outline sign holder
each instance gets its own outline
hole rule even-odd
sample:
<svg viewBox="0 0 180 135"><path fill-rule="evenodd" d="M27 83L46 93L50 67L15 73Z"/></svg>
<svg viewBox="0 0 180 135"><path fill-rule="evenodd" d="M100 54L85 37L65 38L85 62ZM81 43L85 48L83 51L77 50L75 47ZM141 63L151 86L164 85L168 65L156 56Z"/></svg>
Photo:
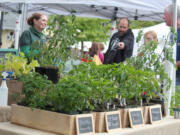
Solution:
<svg viewBox="0 0 180 135"><path fill-rule="evenodd" d="M159 123L162 119L161 105L153 105L155 106L151 106L149 107L150 119L150 123L152 124Z"/></svg>
<svg viewBox="0 0 180 135"><path fill-rule="evenodd" d="M76 118L76 127L77 135L91 135L95 134L94 124L93 119L93 115L91 114L80 114L82 115L77 115Z"/></svg>
<svg viewBox="0 0 180 135"><path fill-rule="evenodd" d="M121 124L121 120L120 111L112 111L110 112L106 112L105 115L105 119L106 129L108 133L111 132L117 131L121 130L122 126Z"/></svg>
<svg viewBox="0 0 180 135"><path fill-rule="evenodd" d="M130 111L128 112L129 114L130 126L133 128L141 127L144 126L144 121L142 112L142 108L133 108L128 110Z"/></svg>

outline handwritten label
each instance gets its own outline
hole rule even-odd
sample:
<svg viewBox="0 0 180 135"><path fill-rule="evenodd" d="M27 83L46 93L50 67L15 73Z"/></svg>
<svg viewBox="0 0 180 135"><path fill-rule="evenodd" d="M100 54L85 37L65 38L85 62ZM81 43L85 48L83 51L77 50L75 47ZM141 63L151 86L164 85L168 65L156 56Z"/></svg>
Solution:
<svg viewBox="0 0 180 135"><path fill-rule="evenodd" d="M93 127L92 123L93 125L92 121L92 117L79 117L78 120L79 133L81 134L86 133L93 132Z"/></svg>
<svg viewBox="0 0 180 135"><path fill-rule="evenodd" d="M151 108L151 112L152 122L156 121L160 121L161 119L161 111L160 107L156 108Z"/></svg>
<svg viewBox="0 0 180 135"><path fill-rule="evenodd" d="M130 114L132 122L132 125L138 125L143 124L142 114L141 111L131 111Z"/></svg>
<svg viewBox="0 0 180 135"><path fill-rule="evenodd" d="M111 115L107 115L107 119L108 125L109 130L114 129L120 128L120 121L119 114L109 114Z"/></svg>

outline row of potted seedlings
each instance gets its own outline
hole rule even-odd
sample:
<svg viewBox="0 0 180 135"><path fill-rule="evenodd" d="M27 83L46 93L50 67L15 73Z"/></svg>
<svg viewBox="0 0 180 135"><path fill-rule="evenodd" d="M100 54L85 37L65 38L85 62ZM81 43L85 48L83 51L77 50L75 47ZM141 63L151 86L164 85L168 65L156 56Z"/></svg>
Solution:
<svg viewBox="0 0 180 135"><path fill-rule="evenodd" d="M18 105L12 105L12 113L11 122L14 123L19 124L30 127L48 131L66 135L70 135L79 134L90 131L95 132L101 132L110 131L111 128L107 129L106 123L108 123L108 117L104 116L110 111L115 111L120 110L119 115L121 114L121 118L118 119L121 121L120 127L129 127L130 121L128 122L129 115L128 109L134 107L138 107L143 96L144 91L146 91L146 96L151 97L155 91L159 91L159 86L155 78L155 74L149 71L138 70L129 65L120 64L96 66L94 63L83 63L73 68L75 69L71 71L70 70L69 74L60 79L57 84L54 84L50 81L46 77L34 72L24 75L20 79L24 84L23 93L24 97ZM87 127L83 129L84 124L80 124L82 119L82 123L86 123ZM90 122L91 117L91 122L93 126L88 125L88 121ZM114 116L118 115L116 111L115 115L111 115Z"/></svg>
<svg viewBox="0 0 180 135"><path fill-rule="evenodd" d="M146 105L149 105L151 97L156 97L161 90L160 84L166 79L166 89L170 88L170 83L169 79L165 73L162 64L160 64L158 55L154 53L155 46L151 43L148 49L147 45L139 51L146 55L139 55L128 60L126 64L103 65L97 66L93 63L83 63L77 66L64 77L54 84L46 77L34 72L23 73L19 80L24 83L23 92L23 96L18 104L12 106L12 113L11 122L39 129L66 135L71 135L84 133L88 130L90 132L104 132L114 128L112 126L108 128L106 123L113 119L117 119L117 114L109 118L105 115L110 111L121 110L119 119L122 123L116 123L117 126L128 127L131 122L132 124L132 119L129 119L130 113L129 108ZM43 54L38 54L38 57L42 58L41 65L45 65L50 64L44 59ZM64 48L61 49L65 54L60 53L63 61L63 56L67 59L68 54L65 53ZM49 52L50 46L41 49L43 53ZM50 63L58 64L59 60L55 59L51 59ZM51 43L59 47L60 43ZM139 119L143 122L143 117L136 117ZM142 109L147 110L145 114L149 114L149 109ZM52 58L51 53L49 53L48 58ZM67 44L64 44L65 50L67 49ZM161 79L156 79L158 74ZM144 123L149 123L146 119ZM62 66L59 71L62 72ZM148 102L146 104L142 101ZM33 56L32 59L37 56ZM87 124L91 122L91 125ZM94 123L95 127L92 127Z"/></svg>

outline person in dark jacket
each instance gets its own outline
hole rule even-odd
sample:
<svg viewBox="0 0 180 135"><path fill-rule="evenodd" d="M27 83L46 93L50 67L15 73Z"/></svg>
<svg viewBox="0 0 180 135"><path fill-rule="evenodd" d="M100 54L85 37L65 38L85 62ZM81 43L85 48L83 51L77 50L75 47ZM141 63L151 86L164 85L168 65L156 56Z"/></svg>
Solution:
<svg viewBox="0 0 180 135"><path fill-rule="evenodd" d="M122 18L119 23L118 26L118 32L114 33L110 41L108 49L106 53L105 52L105 57L104 64L120 63L121 62L125 61L125 59L131 57L133 52L134 40L134 36L130 28L129 27L129 20L126 18Z"/></svg>
<svg viewBox="0 0 180 135"><path fill-rule="evenodd" d="M38 43L42 44L45 43L46 39L46 36L41 32L46 28L47 22L47 18L44 14L40 13L35 13L31 15L27 20L28 25L30 26L29 29L25 30L22 34L19 41L20 51L21 51L25 54L26 58L29 58L29 54L31 49L31 45L34 43ZM38 48L34 50L33 51L34 55L35 54L39 52L41 50Z"/></svg>

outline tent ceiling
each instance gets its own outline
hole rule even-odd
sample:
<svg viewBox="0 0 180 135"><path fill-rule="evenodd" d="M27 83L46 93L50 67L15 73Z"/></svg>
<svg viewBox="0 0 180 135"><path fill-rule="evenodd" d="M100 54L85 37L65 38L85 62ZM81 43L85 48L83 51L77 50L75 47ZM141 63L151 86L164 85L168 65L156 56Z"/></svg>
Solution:
<svg viewBox="0 0 180 135"><path fill-rule="evenodd" d="M137 19L140 20L162 21L164 20L162 19L164 7L168 6L167 5L172 3L172 0L119 0L68 0L45 0L47 1L41 0L1 0L0 5L0 10L18 12L20 8L21 7L19 3L24 3L28 4L28 14L30 14L33 12L43 12L47 14L54 14L69 15L72 10L74 10L76 16L88 17L105 18L113 19L114 18L127 17L131 20Z"/></svg>

